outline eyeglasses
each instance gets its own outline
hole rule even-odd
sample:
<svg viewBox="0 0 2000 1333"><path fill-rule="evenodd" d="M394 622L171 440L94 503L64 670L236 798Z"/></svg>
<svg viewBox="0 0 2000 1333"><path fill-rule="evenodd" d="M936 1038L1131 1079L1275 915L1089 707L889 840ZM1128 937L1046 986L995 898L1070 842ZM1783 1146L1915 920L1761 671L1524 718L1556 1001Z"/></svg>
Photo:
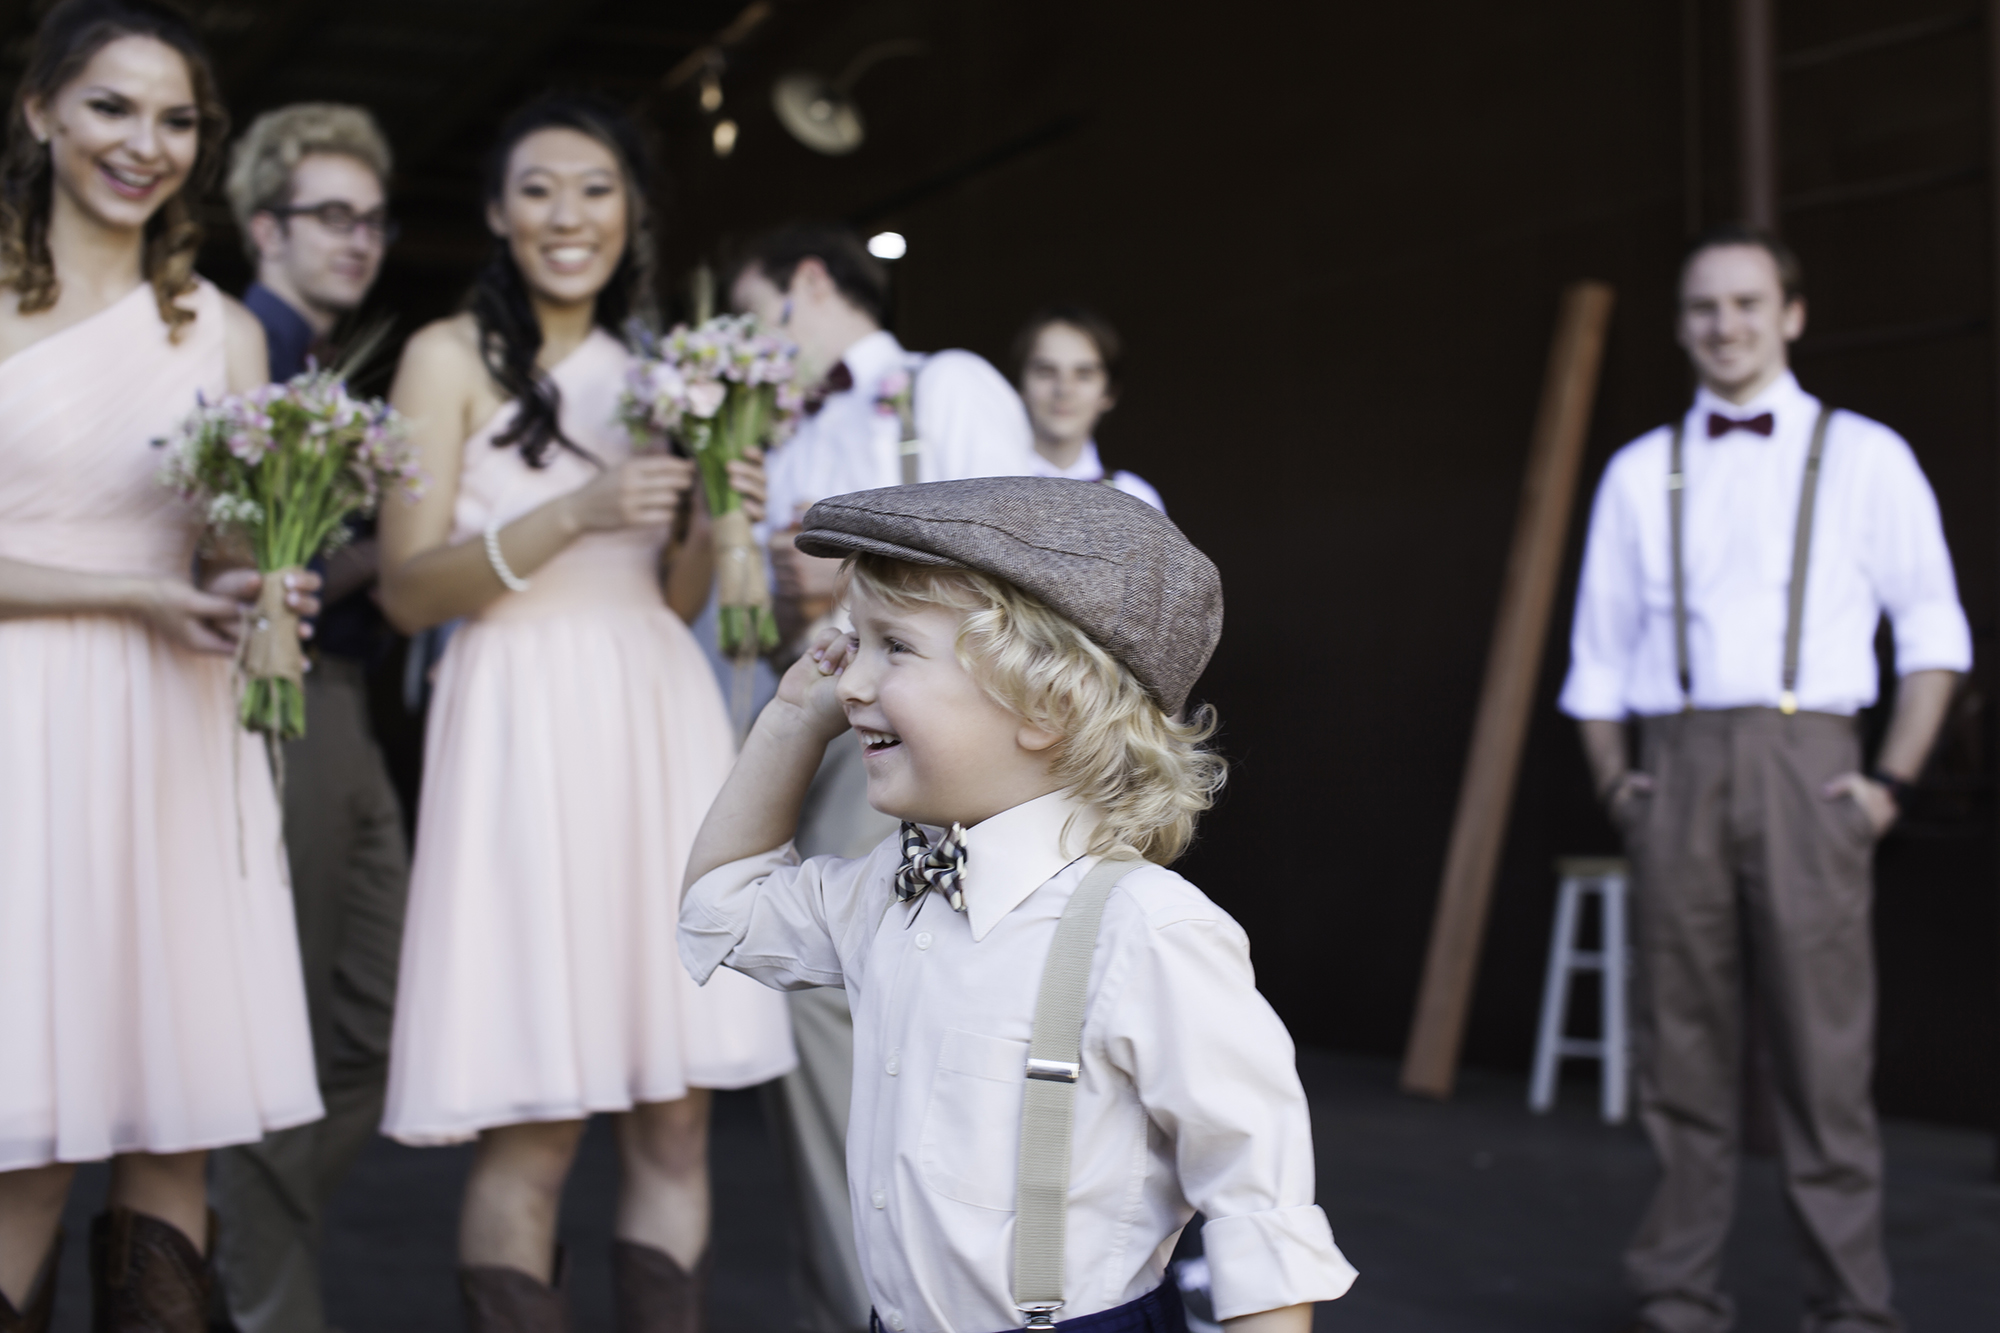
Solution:
<svg viewBox="0 0 2000 1333"><path fill-rule="evenodd" d="M310 216L330 232L343 237L350 236L362 228L385 247L394 243L399 233L399 225L388 217L385 206L361 214L346 202L328 201L313 205L281 206L263 210L284 221L297 216Z"/></svg>

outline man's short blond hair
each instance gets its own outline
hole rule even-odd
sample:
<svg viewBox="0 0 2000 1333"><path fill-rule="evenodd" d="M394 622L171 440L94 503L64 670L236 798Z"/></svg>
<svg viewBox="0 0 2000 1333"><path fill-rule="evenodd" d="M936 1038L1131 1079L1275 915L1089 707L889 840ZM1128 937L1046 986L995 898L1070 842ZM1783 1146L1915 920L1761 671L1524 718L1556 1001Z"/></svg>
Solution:
<svg viewBox="0 0 2000 1333"><path fill-rule="evenodd" d="M370 113L361 107L332 103L298 103L272 110L258 117L233 146L225 189L245 250L254 261L259 256L249 230L250 218L256 213L289 204L293 173L301 160L313 154L337 154L353 158L369 168L386 188L393 167L389 144Z"/></svg>
<svg viewBox="0 0 2000 1333"><path fill-rule="evenodd" d="M1226 762L1205 744L1217 728L1214 713L1206 705L1183 719L1168 716L1128 669L1065 617L1008 583L968 569L922 566L870 553L850 557L844 567L850 583L893 608L942 607L963 615L955 646L958 660L992 699L1016 715L1061 737L1052 773L1074 797L1102 813L1088 852L1101 855L1125 847L1162 866L1178 858L1191 843L1198 815L1210 807L1226 776Z"/></svg>

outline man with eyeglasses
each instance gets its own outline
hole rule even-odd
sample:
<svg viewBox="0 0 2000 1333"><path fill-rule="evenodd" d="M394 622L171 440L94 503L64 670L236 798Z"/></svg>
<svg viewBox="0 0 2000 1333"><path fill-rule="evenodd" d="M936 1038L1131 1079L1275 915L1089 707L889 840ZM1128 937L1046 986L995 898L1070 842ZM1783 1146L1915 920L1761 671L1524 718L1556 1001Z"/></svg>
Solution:
<svg viewBox="0 0 2000 1333"><path fill-rule="evenodd" d="M306 677L307 736L287 746L283 820L325 1119L215 1154L210 1194L221 1223L216 1254L229 1316L241 1333L322 1333L326 1326L319 1280L320 1217L332 1192L379 1123L384 1096L409 856L399 803L368 721L366 674L384 655L392 639L372 596L377 550L371 528L360 528L323 568L325 609L314 625L314 662ZM273 381L337 361L334 332L373 286L392 232L384 198L392 161L387 143L366 110L333 104L297 104L258 117L234 148L226 192L257 276L243 299L266 329Z"/></svg>

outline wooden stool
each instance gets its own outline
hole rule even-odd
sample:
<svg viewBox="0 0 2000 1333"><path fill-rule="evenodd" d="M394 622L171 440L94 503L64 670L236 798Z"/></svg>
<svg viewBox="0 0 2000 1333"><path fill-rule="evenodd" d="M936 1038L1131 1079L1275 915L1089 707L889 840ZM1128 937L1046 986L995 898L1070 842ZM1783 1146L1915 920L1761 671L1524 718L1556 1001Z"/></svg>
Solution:
<svg viewBox="0 0 2000 1333"><path fill-rule="evenodd" d="M1555 1102L1557 1069L1563 1056L1600 1060L1602 1117L1606 1123L1621 1123L1627 1116L1629 1076L1627 1005L1628 964L1625 905L1630 876L1629 863L1617 858L1565 858L1556 863L1560 884L1528 1101L1533 1112L1547 1112ZM1588 970L1599 973L1602 1002L1602 1039L1573 1038L1564 1034L1572 976ZM1594 953L1579 948L1578 933L1584 896L1595 894L1600 899L1601 943Z"/></svg>

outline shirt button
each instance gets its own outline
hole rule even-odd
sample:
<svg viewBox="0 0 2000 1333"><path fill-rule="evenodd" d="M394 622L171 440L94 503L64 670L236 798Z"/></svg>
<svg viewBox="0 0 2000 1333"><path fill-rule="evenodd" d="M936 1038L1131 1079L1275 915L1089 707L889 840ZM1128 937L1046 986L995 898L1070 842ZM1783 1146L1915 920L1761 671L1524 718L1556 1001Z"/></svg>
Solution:
<svg viewBox="0 0 2000 1333"><path fill-rule="evenodd" d="M928 932L919 932L915 938L915 945L920 950L927 950L933 942L933 936Z"/></svg>
<svg viewBox="0 0 2000 1333"><path fill-rule="evenodd" d="M886 1208L886 1191L877 1187L871 1194L871 1201L874 1207L879 1210Z"/></svg>
<svg viewBox="0 0 2000 1333"><path fill-rule="evenodd" d="M897 1053L892 1052L885 1065L886 1073L891 1076L896 1076L899 1072L900 1066L899 1057Z"/></svg>
<svg viewBox="0 0 2000 1333"><path fill-rule="evenodd" d="M905 1328L904 1318L899 1310L892 1309L887 1313L886 1321L890 1328L899 1332Z"/></svg>

